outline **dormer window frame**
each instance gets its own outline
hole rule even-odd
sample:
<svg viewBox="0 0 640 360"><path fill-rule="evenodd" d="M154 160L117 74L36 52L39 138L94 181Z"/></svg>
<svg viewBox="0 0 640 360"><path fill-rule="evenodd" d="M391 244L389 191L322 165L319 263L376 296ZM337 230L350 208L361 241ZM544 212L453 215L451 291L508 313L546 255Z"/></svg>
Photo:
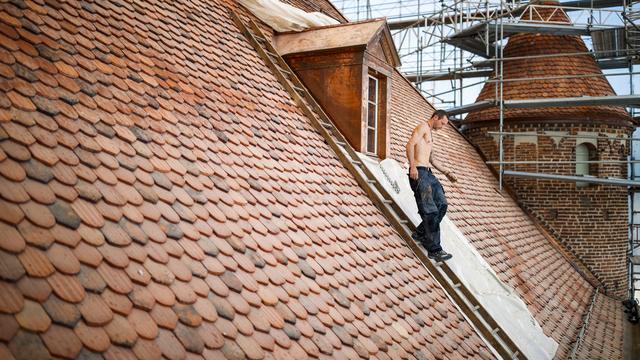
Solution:
<svg viewBox="0 0 640 360"><path fill-rule="evenodd" d="M390 136L389 132L388 115L389 103L391 92L391 72L386 65L378 60L373 58L365 52L364 56L365 63L362 69L361 82L362 84L361 95L360 145L356 147L362 153L375 158L384 159L389 156L389 142ZM371 151L371 146L369 145L370 137L369 115L370 85L371 79L375 79L377 86L376 93L376 111L375 116L374 151Z"/></svg>
<svg viewBox="0 0 640 360"><path fill-rule="evenodd" d="M367 76L367 97L365 100L365 117L366 121L365 126L365 137L364 141L365 153L377 156L379 147L379 136L378 132L379 126L379 116L381 95L380 92L380 79L370 72ZM372 104L374 112L373 127L370 122L370 113ZM373 129L373 149L371 149L370 142L370 136ZM372 81L376 85L373 94L371 90ZM375 101L371 101L372 94L374 95Z"/></svg>

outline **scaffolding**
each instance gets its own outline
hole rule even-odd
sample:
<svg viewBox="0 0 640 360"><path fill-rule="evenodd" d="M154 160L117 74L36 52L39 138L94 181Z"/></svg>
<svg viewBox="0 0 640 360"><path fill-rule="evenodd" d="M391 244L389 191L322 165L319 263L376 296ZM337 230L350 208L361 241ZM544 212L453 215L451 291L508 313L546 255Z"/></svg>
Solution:
<svg viewBox="0 0 640 360"><path fill-rule="evenodd" d="M476 90L488 80L497 82L497 89L502 88L503 79L501 70L504 62L519 59L502 57L502 48L508 36L518 33L547 33L561 35L580 35L595 48L586 54L594 57L602 69L625 69L629 78L629 95L633 95L633 65L637 63L640 55L640 30L637 11L630 0L579 0L564 2L559 5L546 5L526 0L399 0L390 1L361 0L334 0L335 5L352 21L386 16L403 64L401 71L436 106L447 108L460 120L468 110L478 110L472 97L465 96L466 91L472 88ZM640 97L628 97L615 100L620 104L635 108L640 105ZM556 10L570 14L571 24L551 21ZM493 100L484 106L503 106L498 92ZM578 99L561 99L560 103L566 106L577 106ZM549 56L577 56L585 53L549 54ZM612 44L616 45L615 49L599 49ZM607 101L600 99L580 99L579 101ZM540 15L547 9L552 9L550 15ZM622 74L605 74L604 77L623 76Z"/></svg>
<svg viewBox="0 0 640 360"><path fill-rule="evenodd" d="M558 4L548 5L532 0L402 0L386 1L364 0L333 0L334 4L352 21L386 16L403 64L401 71L434 105L445 108L453 120L462 120L466 113L492 107L499 109L498 151L498 161L489 161L488 165L497 165L500 191L505 176L510 176L592 183L627 187L629 195L629 244L628 249L629 297L639 296L635 289L640 288L640 209L640 177L640 153L637 139L629 138L619 139L634 150L626 161L604 160L602 164L627 164L628 178L608 178L508 170L504 166L516 164L504 160L504 137L515 136L504 131L504 109L597 105L625 106L633 118L638 120L636 108L640 107L640 95L636 95L634 89L636 66L640 61L640 5L637 0L584 0L562 1ZM549 77L526 77L515 79L503 79L504 63L534 56L505 58L503 51L509 36L520 33L540 33L581 36L587 45L593 46L588 52L541 55L536 57L553 57L592 56L604 73ZM509 82L592 77L628 77L628 94L596 97L544 98L517 100L504 99L504 85ZM487 82L496 83L493 99L475 102L475 97L464 96L470 91L475 91ZM559 10L570 16L570 23L553 21L553 16ZM548 165L558 165L562 162L550 161ZM567 161L575 165L581 161ZM605 71L616 70L614 74Z"/></svg>

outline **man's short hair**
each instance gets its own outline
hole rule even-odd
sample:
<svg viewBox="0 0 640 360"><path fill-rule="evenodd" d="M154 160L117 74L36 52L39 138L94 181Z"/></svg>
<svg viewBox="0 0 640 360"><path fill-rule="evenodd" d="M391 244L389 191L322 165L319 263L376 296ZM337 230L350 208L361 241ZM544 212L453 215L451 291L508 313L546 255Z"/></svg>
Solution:
<svg viewBox="0 0 640 360"><path fill-rule="evenodd" d="M439 109L441 110L436 110L432 115L432 117L447 117L447 112L444 110L443 110Z"/></svg>

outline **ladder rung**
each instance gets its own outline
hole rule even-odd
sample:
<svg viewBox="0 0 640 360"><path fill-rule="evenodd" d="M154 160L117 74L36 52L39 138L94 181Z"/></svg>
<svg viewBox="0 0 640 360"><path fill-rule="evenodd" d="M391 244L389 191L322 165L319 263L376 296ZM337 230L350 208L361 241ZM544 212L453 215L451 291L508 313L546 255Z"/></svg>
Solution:
<svg viewBox="0 0 640 360"><path fill-rule="evenodd" d="M267 50L264 50L266 54L267 54L273 57L278 58L278 54L271 52Z"/></svg>
<svg viewBox="0 0 640 360"><path fill-rule="evenodd" d="M367 183L372 184L378 183L377 182L376 180L372 180L368 179L367 182Z"/></svg>
<svg viewBox="0 0 640 360"><path fill-rule="evenodd" d="M460 283L455 283L457 284L453 284L453 286L454 288L458 289L463 285Z"/></svg>
<svg viewBox="0 0 640 360"><path fill-rule="evenodd" d="M290 71L285 68L284 68L278 64L279 65L276 65L278 69L278 71L288 74L291 74L291 71Z"/></svg>
<svg viewBox="0 0 640 360"><path fill-rule="evenodd" d="M296 90L298 92L306 95L306 90L302 88L295 86L293 86L294 90Z"/></svg>
<svg viewBox="0 0 640 360"><path fill-rule="evenodd" d="M393 202L392 200L384 199L381 201L386 204L392 204Z"/></svg>
<svg viewBox="0 0 640 360"><path fill-rule="evenodd" d="M333 128L333 125L329 123L325 122L321 122L321 124L324 128L329 129Z"/></svg>
<svg viewBox="0 0 640 360"><path fill-rule="evenodd" d="M404 219L401 219L400 218L399 223L404 224L408 224L408 220Z"/></svg>

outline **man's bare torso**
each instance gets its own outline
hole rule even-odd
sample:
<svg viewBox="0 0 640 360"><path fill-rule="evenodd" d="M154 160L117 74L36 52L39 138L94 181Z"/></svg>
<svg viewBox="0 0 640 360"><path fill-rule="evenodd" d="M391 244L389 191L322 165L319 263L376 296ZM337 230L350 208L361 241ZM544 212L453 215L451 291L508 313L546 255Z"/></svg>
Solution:
<svg viewBox="0 0 640 360"><path fill-rule="evenodd" d="M429 167L430 161L430 157L433 146L433 141L430 128L428 124L424 124L420 126L428 127L424 134L417 142L414 149L414 162L415 166L422 166Z"/></svg>

